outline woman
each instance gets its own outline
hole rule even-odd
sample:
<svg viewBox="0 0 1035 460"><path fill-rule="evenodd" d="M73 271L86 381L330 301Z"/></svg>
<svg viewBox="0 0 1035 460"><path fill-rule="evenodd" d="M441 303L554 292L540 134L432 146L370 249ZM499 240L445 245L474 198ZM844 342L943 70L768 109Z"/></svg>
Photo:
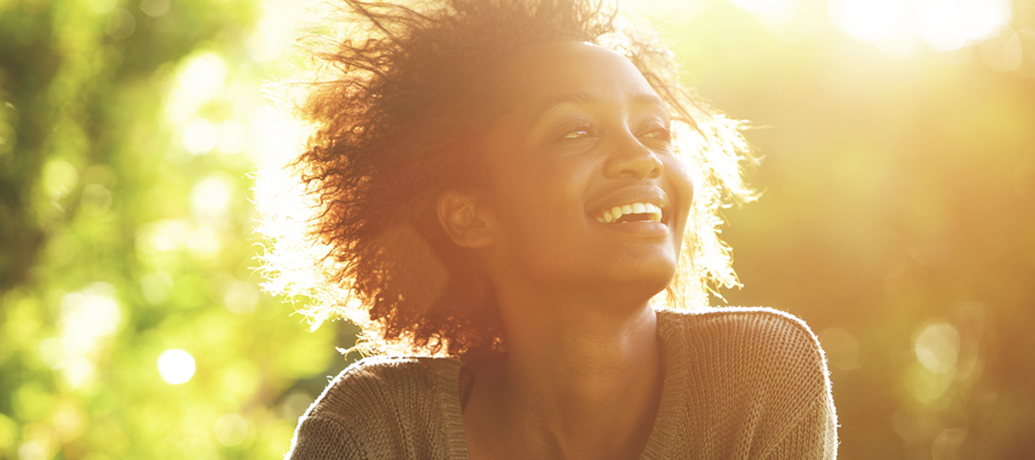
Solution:
<svg viewBox="0 0 1035 460"><path fill-rule="evenodd" d="M740 178L743 144L735 123L697 103L678 85L668 51L649 34L626 25L606 6L579 0L452 0L409 7L346 0L348 36L315 55L328 65L298 111L317 128L295 166L314 205L308 244L277 240L266 259L275 291L301 291L317 298L308 313L317 321L341 316L363 325L365 346L383 351L402 347L415 356L366 358L341 373L300 420L289 459L427 459L834 458L836 450L836 422L822 350L805 324L788 315L765 309L707 309L707 286L735 284L727 249L716 237L717 210L724 201L751 199ZM326 250L309 272L282 262L291 251ZM650 300L664 290L667 294L669 309L655 308Z"/></svg>

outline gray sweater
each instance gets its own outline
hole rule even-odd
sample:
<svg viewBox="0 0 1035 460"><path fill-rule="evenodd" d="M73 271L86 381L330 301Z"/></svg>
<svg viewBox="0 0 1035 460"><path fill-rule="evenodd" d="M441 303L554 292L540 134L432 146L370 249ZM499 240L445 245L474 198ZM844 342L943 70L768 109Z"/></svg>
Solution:
<svg viewBox="0 0 1035 460"><path fill-rule="evenodd" d="M641 459L834 459L837 446L836 417L824 355L814 335L802 321L788 314L765 308L723 308L689 312L658 310L658 328L665 352L665 374L659 412ZM374 357L361 360L340 373L300 419L287 459L468 459L459 390L460 361L454 358Z"/></svg>

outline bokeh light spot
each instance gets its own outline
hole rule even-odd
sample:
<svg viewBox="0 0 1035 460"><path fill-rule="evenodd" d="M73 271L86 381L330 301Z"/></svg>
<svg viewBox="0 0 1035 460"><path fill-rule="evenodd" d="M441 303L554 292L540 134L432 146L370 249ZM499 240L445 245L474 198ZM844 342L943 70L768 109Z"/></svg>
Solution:
<svg viewBox="0 0 1035 460"><path fill-rule="evenodd" d="M78 388L92 374L94 366L93 362L103 344L107 343L106 339L116 333L122 319L121 309L114 297L114 287L104 283L93 283L84 290L63 296L61 302L61 318L60 357L53 367L59 370L70 389Z"/></svg>
<svg viewBox="0 0 1035 460"><path fill-rule="evenodd" d="M234 120L229 120L218 125L219 134L217 148L220 152L229 154L241 152L244 148L247 135L247 127L241 122Z"/></svg>
<svg viewBox="0 0 1035 460"><path fill-rule="evenodd" d="M42 182L44 191L52 198L56 199L62 197L73 189L76 185L78 181L78 175L77 171L72 165L65 161L59 160L50 160L43 169Z"/></svg>
<svg viewBox="0 0 1035 460"><path fill-rule="evenodd" d="M141 225L137 235L136 241L138 249L145 253L156 253L172 251L181 247L190 232L190 228L186 223L173 220L166 220L147 224Z"/></svg>
<svg viewBox="0 0 1035 460"><path fill-rule="evenodd" d="M218 419L213 428L215 435L221 444L228 447L236 446L242 443L248 434L248 422L238 414L230 413L222 416Z"/></svg>
<svg viewBox="0 0 1035 460"><path fill-rule="evenodd" d="M186 351L179 349L171 349L166 351L158 358L157 363L162 378L167 382L174 385L185 383L191 379L195 373L196 367L194 358Z"/></svg>
<svg viewBox="0 0 1035 460"><path fill-rule="evenodd" d="M180 86L192 91L200 97L208 98L216 94L221 88L227 76L227 71L224 61L217 55L210 53L203 53L192 58L188 61L180 75L179 82Z"/></svg>
<svg viewBox="0 0 1035 460"><path fill-rule="evenodd" d="M229 285L224 295L224 303L227 309L236 314L242 315L252 313L259 301L259 293L255 286L251 283L240 281L235 281Z"/></svg>
<svg viewBox="0 0 1035 460"><path fill-rule="evenodd" d="M219 140L219 132L215 125L206 119L198 119L191 122L186 128L183 133L182 138L185 149L190 153L195 155L199 155L207 153L213 149L217 144Z"/></svg>
<svg viewBox="0 0 1035 460"><path fill-rule="evenodd" d="M947 374L955 370L960 344L960 337L956 328L948 323L940 322L926 325L916 337L914 350L919 363L932 373L939 374Z"/></svg>
<svg viewBox="0 0 1035 460"><path fill-rule="evenodd" d="M1020 163L1015 170L1014 175L1014 187L1017 194L1022 197L1031 200L1035 203L1035 156L1027 158Z"/></svg>
<svg viewBox="0 0 1035 460"><path fill-rule="evenodd" d="M97 217L102 216L109 210L112 204L112 196L109 190L101 184L89 184L84 187L81 203L83 212L89 215Z"/></svg>
<svg viewBox="0 0 1035 460"><path fill-rule="evenodd" d="M97 14L106 14L110 12L115 8L118 3L116 0L89 0L85 2L85 3L89 9L93 12Z"/></svg>
<svg viewBox="0 0 1035 460"><path fill-rule="evenodd" d="M209 226L201 226L189 234L186 243L187 247L192 254L201 259L211 259L218 255L222 247L221 240L217 231Z"/></svg>
<svg viewBox="0 0 1035 460"><path fill-rule="evenodd" d="M141 279L141 291L145 301L149 304L154 305L162 303L168 298L173 286L173 280L166 272L154 272L145 274Z"/></svg>
<svg viewBox="0 0 1035 460"><path fill-rule="evenodd" d="M211 176L198 181L192 189L190 199L191 207L196 219L203 221L218 219L227 214L231 201L234 196L234 186L227 179L217 176Z"/></svg>
<svg viewBox="0 0 1035 460"><path fill-rule="evenodd" d="M1020 69L1023 63L1024 49L1019 36L1011 30L1010 36L1003 45L1002 49L1003 57L1003 62L1004 68L1008 71L1015 71Z"/></svg>
<svg viewBox="0 0 1035 460"><path fill-rule="evenodd" d="M932 460L959 460L963 458L960 452L963 443L966 438L968 433L965 428L951 428L941 431L932 443Z"/></svg>
<svg viewBox="0 0 1035 460"><path fill-rule="evenodd" d="M106 33L111 37L118 40L129 38L135 30L136 26L136 22L134 14L124 8L117 8L110 13L105 29Z"/></svg>
<svg viewBox="0 0 1035 460"><path fill-rule="evenodd" d="M20 460L43 460L49 457L45 446L40 442L34 440L21 444L18 449L18 453Z"/></svg>
<svg viewBox="0 0 1035 460"><path fill-rule="evenodd" d="M140 4L140 9L149 16L154 17L159 17L165 15L170 10L170 0L142 0Z"/></svg>

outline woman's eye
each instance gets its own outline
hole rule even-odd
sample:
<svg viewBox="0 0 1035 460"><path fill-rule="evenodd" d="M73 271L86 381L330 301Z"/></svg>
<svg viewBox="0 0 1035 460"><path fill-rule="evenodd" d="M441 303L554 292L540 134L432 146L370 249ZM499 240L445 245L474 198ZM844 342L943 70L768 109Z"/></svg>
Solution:
<svg viewBox="0 0 1035 460"><path fill-rule="evenodd" d="M588 128L578 128L570 131L563 135L561 139L577 139L587 137L592 135L592 131Z"/></svg>
<svg viewBox="0 0 1035 460"><path fill-rule="evenodd" d="M668 129L664 128L659 128L644 134L642 137L653 139L658 139L667 141L670 140L670 133Z"/></svg>

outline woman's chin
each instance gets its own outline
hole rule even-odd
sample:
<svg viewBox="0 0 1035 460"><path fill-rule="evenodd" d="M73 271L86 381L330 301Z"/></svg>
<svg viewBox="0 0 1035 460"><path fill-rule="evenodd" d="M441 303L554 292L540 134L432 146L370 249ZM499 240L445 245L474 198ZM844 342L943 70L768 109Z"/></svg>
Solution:
<svg viewBox="0 0 1035 460"><path fill-rule="evenodd" d="M595 293L605 300L615 302L641 305L666 289L672 281L676 270L675 264L653 264L640 268L627 266L624 270L620 270L606 277L602 277L596 285Z"/></svg>

